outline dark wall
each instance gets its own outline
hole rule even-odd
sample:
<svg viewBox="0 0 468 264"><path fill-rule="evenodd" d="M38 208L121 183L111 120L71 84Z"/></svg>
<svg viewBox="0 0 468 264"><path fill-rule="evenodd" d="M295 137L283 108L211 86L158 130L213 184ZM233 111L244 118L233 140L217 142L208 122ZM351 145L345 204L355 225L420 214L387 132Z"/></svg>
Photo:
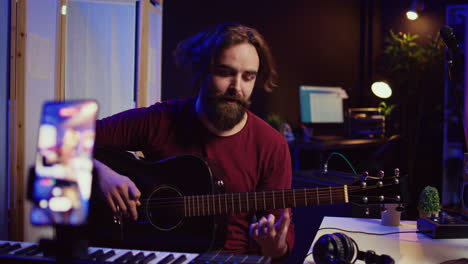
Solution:
<svg viewBox="0 0 468 264"><path fill-rule="evenodd" d="M412 202L416 202L419 194L423 187L427 185L435 186L441 192L443 181L443 125L444 93L445 89L444 82L444 63L443 61L421 76L421 81L408 86L393 87L396 98L400 98L396 103L402 104L406 101L406 105L400 114L406 119L406 124L402 124L403 146L401 150L407 161L407 168L406 172L409 176L409 183L411 187L411 196ZM412 1L382 1L382 30L385 38L391 28L395 32L411 33L419 35L418 41L422 46L427 43L427 35L436 36L445 23L445 3L441 1L424 1L425 6L418 19L414 21L407 20L404 12L410 5ZM415 203L408 208L411 216L416 217Z"/></svg>
<svg viewBox="0 0 468 264"><path fill-rule="evenodd" d="M257 90L254 98L253 111L262 117L272 113L278 114L295 126L299 120L298 89L300 85L342 86L350 95L349 105L357 104L361 97L354 92L360 92L361 34L361 7L369 1L355 0L329 0L325 1L311 0L280 1L276 0L243 0L231 1L223 0L183 1L179 0L164 2L163 39L163 62L162 93L163 99L181 98L196 94L181 77L181 72L175 69L171 55L177 43L181 40L209 26L220 23L237 22L257 28L265 37L272 49L279 73L279 88L269 95ZM367 102L360 102L363 107Z"/></svg>

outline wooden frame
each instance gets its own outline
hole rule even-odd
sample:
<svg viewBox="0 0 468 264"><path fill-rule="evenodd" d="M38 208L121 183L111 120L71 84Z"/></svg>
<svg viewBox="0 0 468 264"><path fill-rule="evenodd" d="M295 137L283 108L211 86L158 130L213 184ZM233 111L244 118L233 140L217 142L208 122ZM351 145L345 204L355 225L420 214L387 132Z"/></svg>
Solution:
<svg viewBox="0 0 468 264"><path fill-rule="evenodd" d="M25 101L25 80L26 26L26 20L27 0L11 0L11 26L10 45L11 49L10 66L11 71L10 74L10 104L9 108L10 118L10 136L9 140L10 146L9 154L10 170L10 207L9 216L10 220L9 231L9 240L22 240L24 235L24 205L26 196L25 193L25 184L23 175L25 175L24 153L25 137L24 123L25 117L24 107Z"/></svg>
<svg viewBox="0 0 468 264"><path fill-rule="evenodd" d="M149 35L149 10L150 0L140 0L138 7L138 36L137 46L136 73L136 93L137 97L136 104L137 107L142 107L146 106L147 96L147 83L148 77L147 70L149 49L148 45Z"/></svg>
<svg viewBox="0 0 468 264"><path fill-rule="evenodd" d="M65 76L66 54L66 44L67 22L67 18L66 14L62 14L62 6L68 6L68 0L59 0L59 12L57 12L57 27L56 50L56 68L55 91L55 96L56 100L65 100Z"/></svg>
<svg viewBox="0 0 468 264"><path fill-rule="evenodd" d="M25 122L26 118L25 114L26 86L26 61L27 21L27 6L28 0L11 0L11 18L10 47L11 51L10 64L10 100L9 113L10 117L9 126L9 141L10 191L9 217L10 223L8 236L10 240L17 240L22 241L25 237L25 227L27 216L25 212L25 204L27 201L27 170L25 152L26 148L25 141ZM58 26L57 31L56 56L55 100L64 100L64 66L64 54L65 50L63 37L65 28L64 23L64 17L57 11ZM60 0L60 6L68 1L66 0Z"/></svg>
<svg viewBox="0 0 468 264"><path fill-rule="evenodd" d="M25 128L26 116L26 82L27 74L26 63L27 19L28 1L36 0L10 0L11 6L10 49L10 91L9 114L9 162L10 196L9 209L9 221L8 240L24 241L27 221L27 216L25 210L25 205L27 201L26 192L27 167L26 160L26 132ZM140 15L138 18L136 63L135 67L136 73L136 107L146 106L148 96L147 89L148 74L149 36L149 14L152 3L148 0L138 0L139 4L137 8ZM66 40L67 26L67 17L61 13L62 6L67 5L69 0L59 0L58 4L56 36L55 81L54 96L55 100L65 100ZM155 1L162 7L162 0Z"/></svg>
<svg viewBox="0 0 468 264"><path fill-rule="evenodd" d="M162 12L162 0L139 0L138 10L139 16L137 21L138 25L137 37L138 37L136 57L137 57L136 62L136 107L145 107L154 103L154 95L148 90L155 87L149 87L149 79L151 78L148 69L151 68L149 59L151 59L150 44L150 38L149 34L151 33L150 17L152 9L156 8ZM159 86L161 85L159 75Z"/></svg>

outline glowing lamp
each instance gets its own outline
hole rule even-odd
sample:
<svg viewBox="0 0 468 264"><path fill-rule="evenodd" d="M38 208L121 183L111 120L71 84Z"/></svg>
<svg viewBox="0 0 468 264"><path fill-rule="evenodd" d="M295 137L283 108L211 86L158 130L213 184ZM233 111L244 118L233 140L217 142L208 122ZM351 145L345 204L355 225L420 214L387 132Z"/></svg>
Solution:
<svg viewBox="0 0 468 264"><path fill-rule="evenodd" d="M379 82L375 82L371 85L371 89L372 91L377 97L385 99L390 97L392 94L392 90L390 86L385 82L381 81L377 81Z"/></svg>
<svg viewBox="0 0 468 264"><path fill-rule="evenodd" d="M409 20L415 20L419 17L417 12L414 10L410 10L406 12L406 15Z"/></svg>

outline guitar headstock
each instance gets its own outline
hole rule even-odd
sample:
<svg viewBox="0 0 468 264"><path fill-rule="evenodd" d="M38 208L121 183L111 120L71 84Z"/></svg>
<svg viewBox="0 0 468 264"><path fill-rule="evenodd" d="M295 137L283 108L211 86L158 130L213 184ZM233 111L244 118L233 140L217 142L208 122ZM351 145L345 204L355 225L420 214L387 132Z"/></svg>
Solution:
<svg viewBox="0 0 468 264"><path fill-rule="evenodd" d="M386 178L383 171L379 171L376 176L370 176L368 172L365 172L359 176L359 180L348 186L349 200L350 202L364 205L377 204L398 203L402 203L402 199L400 193L400 172L398 168L394 170L394 175Z"/></svg>

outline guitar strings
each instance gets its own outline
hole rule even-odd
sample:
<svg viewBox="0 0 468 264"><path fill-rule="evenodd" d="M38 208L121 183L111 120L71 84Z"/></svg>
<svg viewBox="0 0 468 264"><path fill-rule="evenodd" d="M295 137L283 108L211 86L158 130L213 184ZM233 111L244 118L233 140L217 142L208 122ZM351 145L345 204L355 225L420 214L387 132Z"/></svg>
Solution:
<svg viewBox="0 0 468 264"><path fill-rule="evenodd" d="M331 194L341 194L344 190L344 186L336 186L338 187L333 187L322 189L324 188L314 189L316 188L296 189L292 189L284 190L285 194L290 196L299 195L304 195L304 189L307 194L314 194L319 193L319 195L323 195L327 196ZM222 196L235 196L234 199L240 195L245 196L248 194L248 196L255 196L253 192L246 192L244 193L230 193L216 194L202 195L204 194L185 196L188 197L193 197ZM348 186L347 190L349 194L350 193L360 191L365 191L378 188L382 188L391 185L384 185L380 187L378 186L370 186L365 188L356 186ZM257 192L257 195L263 196L263 194L267 195L272 196L282 197L283 190L267 190L269 191ZM142 199L141 202L152 201L162 201L176 198L180 199L184 198L180 196L178 197L173 197L150 199ZM282 196L277 196L278 193Z"/></svg>
<svg viewBox="0 0 468 264"><path fill-rule="evenodd" d="M179 207L180 211L184 210L184 217L216 215L241 212L245 212L253 210L265 210L283 208L293 207L297 207L297 205L291 203L291 197L285 197L286 202L281 205L283 206L272 206L272 203L267 203L263 206L253 207L249 207L245 201L231 201L226 204L226 207L222 207L221 204L213 203L207 200L203 201L194 201L190 202L190 200L187 205L181 203L174 205L169 206L169 205L156 206L156 208L161 209L169 207L173 209ZM332 204L338 202L344 202L344 195L334 196L334 201L328 197L325 197L328 199L320 198L320 204ZM387 201L392 199L392 202L398 202L401 200L397 199L387 198ZM380 199L380 196L366 196L369 198L373 198ZM307 206L307 203L299 203L299 206ZM319 205L313 202L308 205ZM379 200L380 203L384 202ZM154 208L153 206L148 209ZM353 195L349 196L353 198Z"/></svg>
<svg viewBox="0 0 468 264"><path fill-rule="evenodd" d="M231 201L227 202L226 207L223 200L220 206L216 200L213 204L212 201L204 201L198 204L196 201L188 202L187 207L183 202L156 206L152 206L149 208L156 208L179 207L180 209L185 208L185 216L197 216L218 214L229 213L242 212L246 212L252 210L263 210L283 208L292 207L292 197L285 198L285 201L286 204L278 203L279 206L271 206L274 205L270 202L265 204L260 201L258 207L248 206L244 199L244 201ZM344 201L344 195L343 195L333 197L338 201ZM327 204L332 200L326 199L322 197L323 204ZM308 204L298 202L299 205L306 205ZM314 202L309 205L316 205Z"/></svg>
<svg viewBox="0 0 468 264"><path fill-rule="evenodd" d="M332 196L341 194L344 192L344 188L341 186L337 187L332 187L327 190L319 189L292 189L284 191L284 197L293 197L295 196L299 198L302 196L309 196L314 197L319 196L319 198L324 197ZM201 195L196 195L184 196L188 199L208 200L211 197L215 197L219 199L221 197L228 199L236 199L240 196L245 200L248 195L249 200L254 199L255 196L254 193L231 193L229 194L223 194ZM172 204L175 202L183 202L184 198L179 196L180 197L171 197L151 199L143 199L142 202L146 202L146 204L156 204L160 205L166 202ZM261 200L264 196L266 200L271 198L282 199L283 195L283 190L272 190L274 191L257 192L257 197L258 195ZM381 188L376 186L371 186L364 189L360 187L350 188L348 186L348 193L359 191Z"/></svg>
<svg viewBox="0 0 468 264"><path fill-rule="evenodd" d="M245 209L250 209L248 203L255 204L255 199L254 195L245 195L248 193L234 193L232 194L200 195L188 196L184 199L183 197L173 197L154 199L148 199L147 204L149 208L158 208L179 206L180 207L186 206L187 210L192 214L198 215L205 214L205 209L208 213L211 211L230 211L228 207L232 207L233 211L242 211L242 206ZM287 202L292 205L290 201L294 199L300 201L304 199L312 201L316 199L319 201L324 203L333 202L333 198L337 201L344 201L344 186L339 186L337 187L331 187L327 189L296 189L286 190L283 197L283 191L279 190L260 192L260 205L262 205L261 199L274 199L273 203L279 201L278 204L282 204L281 201L283 199L283 204ZM370 186L365 188L354 186L348 186L348 192L352 192L360 190L366 190L380 188L382 188L377 186ZM369 198L375 198L379 199L381 197L375 196L366 196ZM354 195L349 195L349 197L357 197ZM223 197L222 202L227 204L221 204L221 199ZM201 206L203 212L199 212ZM222 205L227 207L221 209ZM294 190L300 193L293 193ZM268 205L272 205L271 200ZM229 202L226 201L229 197ZM238 208L240 210L234 210ZM262 206L257 206L261 208Z"/></svg>

